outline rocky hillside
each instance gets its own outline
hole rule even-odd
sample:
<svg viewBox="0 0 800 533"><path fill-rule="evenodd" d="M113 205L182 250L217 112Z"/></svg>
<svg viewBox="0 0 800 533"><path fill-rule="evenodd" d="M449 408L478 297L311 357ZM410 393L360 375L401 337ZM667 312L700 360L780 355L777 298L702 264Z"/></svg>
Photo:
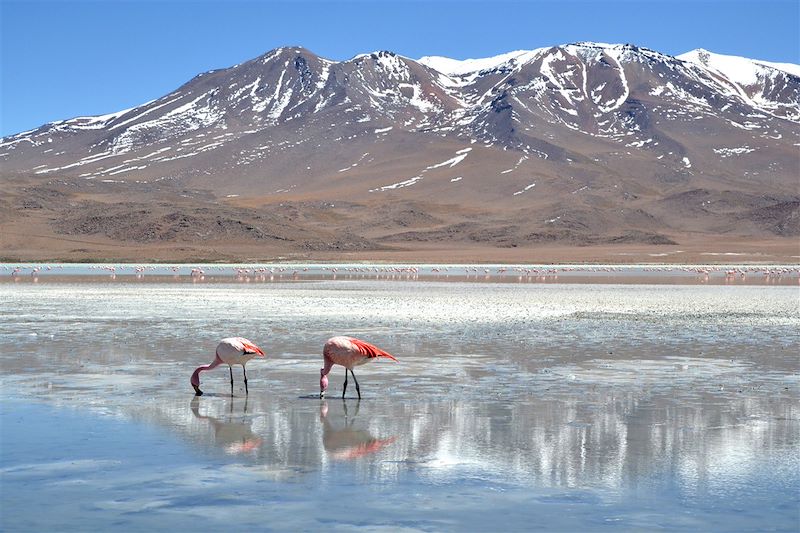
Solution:
<svg viewBox="0 0 800 533"><path fill-rule="evenodd" d="M329 61L301 48L281 48L231 68L202 73L170 94L135 108L107 115L59 121L0 140L1 182L0 216L6 248L22 250L21 228L32 224L48 242L72 238L92 243L161 243L246 242L273 251L399 249L440 243L531 248L550 242L568 245L668 244L724 235L749 240L793 238L800 235L800 66L775 64L698 50L676 57L629 45L578 43L473 60L426 57L416 61L387 51L361 55L344 62Z"/></svg>

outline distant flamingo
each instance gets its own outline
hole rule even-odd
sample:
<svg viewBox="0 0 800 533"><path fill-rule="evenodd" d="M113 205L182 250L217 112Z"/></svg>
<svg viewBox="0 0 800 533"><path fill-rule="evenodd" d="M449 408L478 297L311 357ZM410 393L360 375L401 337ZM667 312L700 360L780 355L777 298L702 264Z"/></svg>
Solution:
<svg viewBox="0 0 800 533"><path fill-rule="evenodd" d="M352 369L354 366L358 366L380 357L385 357L397 361L395 357L371 344L361 340L344 336L339 336L328 339L323 348L324 366L320 371L321 375L320 382L320 398L323 398L328 385L328 376L333 365L338 364L345 367L345 379L343 387L342 398L344 398L348 382L347 375L348 370L354 379L359 400L361 399L360 388Z"/></svg>
<svg viewBox="0 0 800 533"><path fill-rule="evenodd" d="M239 337L224 338L217 347L215 359L209 365L198 367L191 376L190 382L196 392L196 396L200 396L203 394L199 387L200 383L199 376L200 372L212 369L221 364L228 364L230 372L231 394L233 396L233 382L232 365L241 365L243 369L246 394L249 394L247 384L247 380L245 364L251 359L256 356L265 356L264 352L253 343L247 339Z"/></svg>

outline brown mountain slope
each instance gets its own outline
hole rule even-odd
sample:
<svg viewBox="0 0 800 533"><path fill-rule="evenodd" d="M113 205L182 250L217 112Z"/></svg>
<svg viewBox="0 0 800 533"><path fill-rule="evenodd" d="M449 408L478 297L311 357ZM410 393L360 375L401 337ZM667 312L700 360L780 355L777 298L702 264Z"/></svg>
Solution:
<svg viewBox="0 0 800 533"><path fill-rule="evenodd" d="M755 83L744 84L714 68L713 55L686 61L634 46L580 43L512 54L482 63L478 71L463 63L426 58L417 62L385 51L335 63L300 48L282 48L235 67L201 74L169 95L134 109L101 117L82 117L47 125L0 141L0 244L7 259L115 259L144 260L323 258L474 260L642 260L669 257L702 261L734 257L797 262L800 190L800 80L795 74L753 61ZM706 253L747 253L753 256L717 256Z"/></svg>

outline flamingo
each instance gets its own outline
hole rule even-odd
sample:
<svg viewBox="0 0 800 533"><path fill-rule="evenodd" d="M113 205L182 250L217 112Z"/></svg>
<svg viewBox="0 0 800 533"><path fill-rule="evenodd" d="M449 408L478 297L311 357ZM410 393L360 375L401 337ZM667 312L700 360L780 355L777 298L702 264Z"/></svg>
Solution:
<svg viewBox="0 0 800 533"><path fill-rule="evenodd" d="M325 344L323 350L324 366L320 371L320 398L323 398L328 385L328 376L333 365L338 364L345 367L345 379L343 387L342 398L344 399L348 382L347 375L348 370L354 379L359 400L361 399L360 388L353 371L353 367L361 365L380 357L385 357L397 361L395 357L371 344L361 340L345 336L338 336L330 338Z"/></svg>
<svg viewBox="0 0 800 533"><path fill-rule="evenodd" d="M204 393L199 388L200 381L199 376L200 372L212 369L221 364L228 364L230 372L231 394L233 396L233 382L232 365L238 364L243 367L245 390L248 395L247 378L245 364L251 359L256 356L265 356L264 352L252 342L247 339L240 337L223 338L217 347L215 359L208 365L198 367L193 373L190 380L191 384L196 392L196 396L200 396Z"/></svg>

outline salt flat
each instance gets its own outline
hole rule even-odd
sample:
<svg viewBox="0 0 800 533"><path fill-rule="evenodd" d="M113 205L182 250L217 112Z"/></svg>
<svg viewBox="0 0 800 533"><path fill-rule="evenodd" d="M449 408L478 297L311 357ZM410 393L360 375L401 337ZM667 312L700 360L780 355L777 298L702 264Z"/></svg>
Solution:
<svg viewBox="0 0 800 533"><path fill-rule="evenodd" d="M212 283L118 282L75 276L0 284L0 353L2 528L6 530L83 530L100 527L143 530L191 527L196 530L309 529L436 530L797 529L800 479L800 403L798 399L800 316L797 284L709 284L607 283L433 281L343 278L335 279L278 279L260 284L221 278ZM322 343L335 333L362 337L395 354L400 362L381 361L356 369L364 399L340 399L343 370L335 366L327 399L318 399ZM227 368L202 374L203 397L194 397L188 379L194 367L210 362L218 339L234 335L247 336L267 352L267 358L248 363L249 396L245 396L239 367L232 398Z"/></svg>

